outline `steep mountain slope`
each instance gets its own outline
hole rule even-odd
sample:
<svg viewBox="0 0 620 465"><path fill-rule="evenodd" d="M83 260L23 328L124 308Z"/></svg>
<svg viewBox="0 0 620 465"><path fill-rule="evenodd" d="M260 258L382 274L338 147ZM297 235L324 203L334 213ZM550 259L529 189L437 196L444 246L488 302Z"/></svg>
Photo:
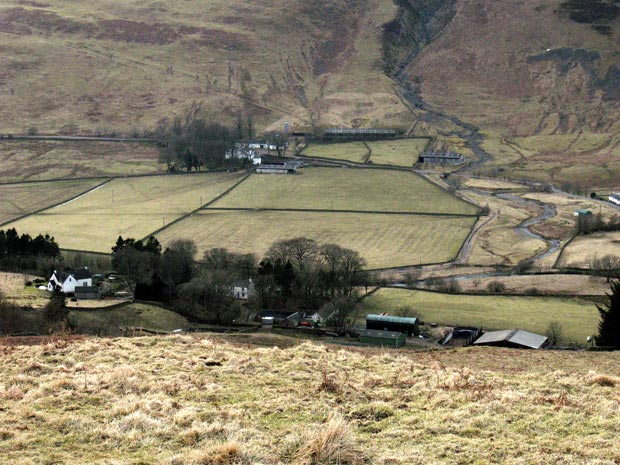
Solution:
<svg viewBox="0 0 620 465"><path fill-rule="evenodd" d="M292 127L305 130L328 125L400 127L411 132L473 134L476 127L496 136L597 132L611 135L605 154L615 143L612 136L620 131L620 0L505 0L313 0L227 1L219 0L122 1L5 0L0 7L0 131L21 132L32 126L44 131L87 132L106 128L126 131L151 127L160 118L179 111L195 100L230 120L240 113L252 114L259 127L279 128L288 120Z"/></svg>
<svg viewBox="0 0 620 465"><path fill-rule="evenodd" d="M158 119L181 109L193 101L201 101L215 112L232 117L241 111L254 114L259 125L280 124L287 120L294 126L308 128L317 121L333 124L405 125L410 115L393 90L393 83L383 72L381 36L383 24L395 17L397 7L387 0L290 1L208 0L136 1L90 0L75 2L49 0L44 3L8 0L0 8L0 51L4 64L0 71L0 131L22 131L31 126L47 131L70 130L83 132L100 128L126 129L149 127Z"/></svg>
<svg viewBox="0 0 620 465"><path fill-rule="evenodd" d="M510 0L499 2L488 0L459 0L450 22L435 39L407 64L405 73L418 87L420 96L430 104L486 129L494 130L506 135L523 135L573 132L578 130L618 133L620 129L620 24L614 11L620 15L620 2L574 1Z"/></svg>

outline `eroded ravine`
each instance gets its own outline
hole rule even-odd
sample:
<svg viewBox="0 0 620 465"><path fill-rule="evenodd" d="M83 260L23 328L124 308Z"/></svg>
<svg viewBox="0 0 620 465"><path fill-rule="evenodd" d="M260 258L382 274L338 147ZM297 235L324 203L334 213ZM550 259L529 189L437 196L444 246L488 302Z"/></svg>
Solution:
<svg viewBox="0 0 620 465"><path fill-rule="evenodd" d="M439 123L443 120L460 129L442 135L450 136L456 135L466 141L476 158L457 170L453 174L461 174L478 168L494 158L481 147L484 137L477 126L463 121L456 116L445 113L425 102L419 91L419 84L412 81L407 69L421 50L439 36L456 14L455 0L423 1L397 0L400 9L399 17L387 26L384 35L384 56L386 63L386 74L397 84L397 92L412 113L422 111L428 114L430 119ZM539 260L558 251L561 245L559 240L545 237L529 228L548 220L557 214L555 206L536 200L527 199L513 194L500 194L499 197L524 205L535 205L543 209L542 213L519 224L515 229L521 236L542 241L547 245L543 252L534 255L532 259ZM458 263L466 263L474 236L473 233L467 240L458 259Z"/></svg>

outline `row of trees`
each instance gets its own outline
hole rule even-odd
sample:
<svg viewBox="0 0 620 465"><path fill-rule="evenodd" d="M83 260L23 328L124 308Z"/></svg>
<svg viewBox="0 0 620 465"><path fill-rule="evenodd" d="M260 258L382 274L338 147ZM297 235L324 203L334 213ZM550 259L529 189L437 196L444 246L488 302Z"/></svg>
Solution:
<svg viewBox="0 0 620 465"><path fill-rule="evenodd" d="M27 234L23 234L19 235L15 228L5 230L0 230L0 269L12 271L28 271L48 274L52 268L53 270L54 262L60 260L60 249L54 238L48 235L38 235L34 238Z"/></svg>
<svg viewBox="0 0 620 465"><path fill-rule="evenodd" d="M620 216L614 215L608 220L606 222L600 212L593 215L581 215L577 216L576 229L577 234L584 235L590 234L596 232L601 232L620 231Z"/></svg>
<svg viewBox="0 0 620 465"><path fill-rule="evenodd" d="M207 169L216 169L222 167L226 162L226 153L234 148L235 142L239 140L238 135L229 128L221 124L212 116L203 111L200 105L195 104L182 116L176 116L171 119L165 118L159 121L156 130L156 136L161 147L160 162L166 163L170 172L178 164L184 166L187 171L199 171L203 166Z"/></svg>

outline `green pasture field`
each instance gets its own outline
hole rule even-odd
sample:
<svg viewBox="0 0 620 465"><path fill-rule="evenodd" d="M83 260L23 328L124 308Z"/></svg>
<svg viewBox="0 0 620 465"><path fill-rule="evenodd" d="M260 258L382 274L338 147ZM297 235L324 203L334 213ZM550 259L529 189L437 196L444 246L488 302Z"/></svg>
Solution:
<svg viewBox="0 0 620 465"><path fill-rule="evenodd" d="M103 252L109 252L119 235L140 239L168 223L196 209L222 193L242 177L245 173L225 173L205 174L159 176L128 178L119 178L73 201L10 224L21 232L27 232L31 234L48 233L54 236L62 248Z"/></svg>
<svg viewBox="0 0 620 465"><path fill-rule="evenodd" d="M361 319L368 313L391 312L403 306L412 307L424 322L434 322L439 324L481 327L486 330L512 329L517 328L543 334L551 321L558 321L562 326L564 342L576 342L584 345L587 337L597 333L599 315L594 304L587 300L575 298L490 296L453 295L430 292L383 288L360 303L358 307L358 315Z"/></svg>
<svg viewBox="0 0 620 465"><path fill-rule="evenodd" d="M72 181L74 180L61 181L0 185L0 224L6 223L16 218L32 213L36 211L64 201L90 189L105 181L102 179ZM31 234L38 234L38 232L32 231Z"/></svg>
<svg viewBox="0 0 620 465"><path fill-rule="evenodd" d="M177 328L186 329L189 325L186 318L176 313L156 305L141 303L132 303L127 305L107 309L103 308L91 310L78 310L72 309L69 314L69 320L79 333L109 335L121 335L120 326L127 329L140 327L154 331L172 331Z"/></svg>
<svg viewBox="0 0 620 465"><path fill-rule="evenodd" d="M296 175L276 175L254 174L228 195L214 203L211 207L226 208L242 208L255 209L260 208L350 210L367 211L387 211L462 214L476 215L477 208L457 198L414 173L392 170L359 169L347 168L304 168Z"/></svg>
<svg viewBox="0 0 620 465"><path fill-rule="evenodd" d="M585 236L578 236L565 247L558 263L558 267L568 267L589 268L592 260L596 258L600 258L606 255L620 256L620 232L605 232L603 233L596 233Z"/></svg>
<svg viewBox="0 0 620 465"><path fill-rule="evenodd" d="M301 153L302 156L326 158L332 159L345 160L360 163L364 163L366 160L369 153L368 148L361 142L356 141L354 142L350 142L323 144L309 144Z"/></svg>
<svg viewBox="0 0 620 465"><path fill-rule="evenodd" d="M0 141L0 165L3 169L0 173L0 181L38 180L81 177L97 177L154 174L163 172L162 165L158 162L159 152L156 144L88 141L5 141Z"/></svg>
<svg viewBox="0 0 620 465"><path fill-rule="evenodd" d="M197 243L200 255L209 248L222 247L238 253L254 253L261 258L273 243L280 240L304 236L314 239L320 243L334 243L356 250L367 260L369 268L378 268L425 263L445 262L454 258L476 220L476 217L466 218L380 214L309 212L238 211L221 211L207 210L191 216L160 232L157 236L164 246L172 240L180 238L192 239Z"/></svg>
<svg viewBox="0 0 620 465"><path fill-rule="evenodd" d="M408 139L403 139L369 142L367 143L371 149L371 154L370 161L375 164L382 164L407 167L412 167L417 161L419 154L423 152L429 143L429 138L410 138Z"/></svg>

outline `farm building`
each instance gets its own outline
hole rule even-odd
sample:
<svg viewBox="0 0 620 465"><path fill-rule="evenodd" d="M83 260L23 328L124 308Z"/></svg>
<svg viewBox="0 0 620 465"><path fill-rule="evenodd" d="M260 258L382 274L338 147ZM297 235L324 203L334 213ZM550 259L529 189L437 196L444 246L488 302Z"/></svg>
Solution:
<svg viewBox="0 0 620 465"><path fill-rule="evenodd" d="M375 345L399 348L403 346L406 342L406 334L401 332L385 331L369 329L361 331L360 342Z"/></svg>
<svg viewBox="0 0 620 465"><path fill-rule="evenodd" d="M547 342L547 337L538 334L516 329L512 329L510 330L492 331L484 333L481 337L474 341L474 345L487 345L503 347L541 349Z"/></svg>
<svg viewBox="0 0 620 465"><path fill-rule="evenodd" d="M620 194L618 193L614 193L610 195L609 194L608 199L609 201L617 205L620 205Z"/></svg>
<svg viewBox="0 0 620 465"><path fill-rule="evenodd" d="M97 286L87 286L76 286L74 292L75 297L79 300L93 300L100 299L101 297L99 290Z"/></svg>
<svg viewBox="0 0 620 465"><path fill-rule="evenodd" d="M293 164L287 163L277 164L264 164L258 165L256 169L256 173L265 174L296 174L298 169L298 164Z"/></svg>
<svg viewBox="0 0 620 465"><path fill-rule="evenodd" d="M262 321L263 318L272 318L275 325L276 324L287 324L287 318L296 312L291 312L275 310L261 310L256 317Z"/></svg>
<svg viewBox="0 0 620 465"><path fill-rule="evenodd" d="M419 163L446 164L460 164L465 162L467 160L463 154L451 152L424 152L419 155L418 160Z"/></svg>
<svg viewBox="0 0 620 465"><path fill-rule="evenodd" d="M360 139L369 138L392 138L397 136L398 134L397 130L393 129L360 128L329 128L324 131L324 137L327 138Z"/></svg>
<svg viewBox="0 0 620 465"><path fill-rule="evenodd" d="M232 287L232 293L234 298L242 300L247 300L253 291L254 289L254 285L251 279L247 280L235 282Z"/></svg>
<svg viewBox="0 0 620 465"><path fill-rule="evenodd" d="M289 326L297 326L303 321L304 317L302 313L300 312L296 312L286 317L286 325Z"/></svg>
<svg viewBox="0 0 620 465"><path fill-rule="evenodd" d="M86 267L75 271L59 272L55 270L50 278L48 285L48 290L50 291L58 290L66 294L74 293L77 286L92 286L92 276L90 272Z"/></svg>
<svg viewBox="0 0 620 465"><path fill-rule="evenodd" d="M386 315L368 314L366 318L366 329L397 332L405 333L410 336L419 334L419 321L417 318L401 317Z"/></svg>
<svg viewBox="0 0 620 465"><path fill-rule="evenodd" d="M274 144L270 144L266 142L256 141L251 142L247 143L249 144L245 144L247 148L254 150L259 150L276 151L278 147Z"/></svg>
<svg viewBox="0 0 620 465"><path fill-rule="evenodd" d="M590 217L592 216L592 212L590 210L584 209L579 209L574 211L574 216L577 217Z"/></svg>
<svg viewBox="0 0 620 465"><path fill-rule="evenodd" d="M252 148L248 144L236 143L233 149L228 150L225 154L225 159L237 159L242 160L246 159L250 161L254 165L260 165L262 159L261 155L256 153L256 150Z"/></svg>

